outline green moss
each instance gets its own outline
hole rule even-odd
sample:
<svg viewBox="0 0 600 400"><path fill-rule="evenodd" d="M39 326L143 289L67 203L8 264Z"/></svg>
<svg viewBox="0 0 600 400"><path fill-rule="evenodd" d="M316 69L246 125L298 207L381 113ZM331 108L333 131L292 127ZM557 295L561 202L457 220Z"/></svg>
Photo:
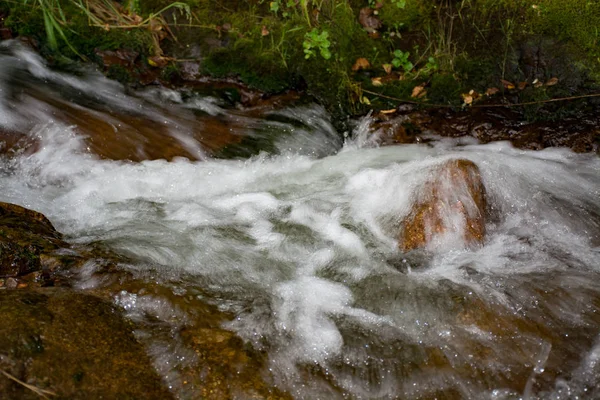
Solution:
<svg viewBox="0 0 600 400"><path fill-rule="evenodd" d="M423 2L416 0L407 0L404 8L400 8L391 2L390 1L384 2L383 7L378 12L384 27L384 31L397 33L401 33L415 28L423 22L423 12L424 6Z"/></svg>
<svg viewBox="0 0 600 400"><path fill-rule="evenodd" d="M429 89L428 90L428 97L431 102L437 104L445 104L459 106L462 101L460 95L464 90L463 86L450 74L437 74L432 77Z"/></svg>
<svg viewBox="0 0 600 400"><path fill-rule="evenodd" d="M114 64L109 67L106 74L108 78L113 79L125 84L133 82L130 71L126 68L120 65Z"/></svg>

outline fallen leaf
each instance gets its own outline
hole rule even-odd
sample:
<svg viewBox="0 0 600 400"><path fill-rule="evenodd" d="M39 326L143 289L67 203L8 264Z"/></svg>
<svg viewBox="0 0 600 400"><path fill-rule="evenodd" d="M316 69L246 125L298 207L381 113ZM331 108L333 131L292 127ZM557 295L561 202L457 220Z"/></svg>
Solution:
<svg viewBox="0 0 600 400"><path fill-rule="evenodd" d="M493 88L488 88L485 93L486 96L491 96L499 92L499 89L495 87L491 87Z"/></svg>
<svg viewBox="0 0 600 400"><path fill-rule="evenodd" d="M514 89L515 87L515 86L512 82L502 79L500 80L504 87L505 88L509 90Z"/></svg>
<svg viewBox="0 0 600 400"><path fill-rule="evenodd" d="M474 90L470 90L469 93L470 96L472 97L473 101L476 101L481 98L481 95L477 92Z"/></svg>
<svg viewBox="0 0 600 400"><path fill-rule="evenodd" d="M371 82L373 86L383 86L382 79L381 77L375 77L371 79Z"/></svg>
<svg viewBox="0 0 600 400"><path fill-rule="evenodd" d="M384 70L387 74L390 74L392 72L392 68L393 68L392 64L388 64L390 63L386 64L383 64L382 66Z"/></svg>
<svg viewBox="0 0 600 400"><path fill-rule="evenodd" d="M261 34L263 37L269 35L270 32L268 30L264 24L261 29Z"/></svg>
<svg viewBox="0 0 600 400"><path fill-rule="evenodd" d="M412 92L411 97L415 98L419 98L424 96L425 88L424 89L425 84L415 86Z"/></svg>
<svg viewBox="0 0 600 400"><path fill-rule="evenodd" d="M173 59L169 57L157 56L153 56L148 58L148 64L152 66L153 67L162 68L166 66L169 62L173 60Z"/></svg>
<svg viewBox="0 0 600 400"><path fill-rule="evenodd" d="M392 114L396 112L397 111L394 107L394 109L382 110L379 112L382 114Z"/></svg>
<svg viewBox="0 0 600 400"><path fill-rule="evenodd" d="M533 86L536 88L542 87L544 84L540 81L536 82L535 82Z"/></svg>
<svg viewBox="0 0 600 400"><path fill-rule="evenodd" d="M370 7L365 7L360 9L359 16L359 23L364 27L367 32L371 33L377 31L380 27L381 29L382 23L377 16L373 16L374 10Z"/></svg>
<svg viewBox="0 0 600 400"><path fill-rule="evenodd" d="M161 41L168 37L168 33L166 31L162 31L162 30L157 33L158 40Z"/></svg>
<svg viewBox="0 0 600 400"><path fill-rule="evenodd" d="M517 87L518 87L518 90L524 90L528 83L525 81L521 82L520 82Z"/></svg>
<svg viewBox="0 0 600 400"><path fill-rule="evenodd" d="M163 24L158 21L154 19L151 19L149 24L150 30L155 32L163 29Z"/></svg>
<svg viewBox="0 0 600 400"><path fill-rule="evenodd" d="M143 18L140 16L134 13L132 16L132 20L133 24L138 25L142 22L143 22Z"/></svg>
<svg viewBox="0 0 600 400"><path fill-rule="evenodd" d="M559 81L559 79L555 77L551 78L544 84L547 86L552 86L556 85Z"/></svg>
<svg viewBox="0 0 600 400"><path fill-rule="evenodd" d="M465 105L471 105L473 102L473 97L471 94L467 94L463 93L461 96Z"/></svg>
<svg viewBox="0 0 600 400"><path fill-rule="evenodd" d="M352 71L356 71L355 72L362 69L366 69L370 68L370 64L368 60L365 58L358 58L355 62L352 68Z"/></svg>
<svg viewBox="0 0 600 400"><path fill-rule="evenodd" d="M371 104L369 100L366 96L363 96L361 99L361 103L368 105L370 105Z"/></svg>

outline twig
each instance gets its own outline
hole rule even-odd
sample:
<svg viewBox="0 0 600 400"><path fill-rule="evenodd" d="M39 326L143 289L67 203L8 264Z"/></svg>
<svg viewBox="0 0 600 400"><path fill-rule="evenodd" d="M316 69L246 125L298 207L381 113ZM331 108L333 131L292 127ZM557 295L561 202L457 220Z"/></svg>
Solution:
<svg viewBox="0 0 600 400"><path fill-rule="evenodd" d="M4 374L5 376L11 380L12 380L37 394L41 397L45 399L50 400L49 399L46 395L56 396L56 393L36 387L37 386L30 385L20 380L2 369L0 369L0 373Z"/></svg>
<svg viewBox="0 0 600 400"><path fill-rule="evenodd" d="M469 106L469 108L490 108L513 107L532 105L548 103L581 99L586 98L600 97L600 93L593 93L593 94L565 97L543 100L519 103L499 104L477 104ZM438 108L455 108L455 106L444 104L434 104L416 101L406 100L363 89L361 90L366 93L367 93L391 100L406 103Z"/></svg>

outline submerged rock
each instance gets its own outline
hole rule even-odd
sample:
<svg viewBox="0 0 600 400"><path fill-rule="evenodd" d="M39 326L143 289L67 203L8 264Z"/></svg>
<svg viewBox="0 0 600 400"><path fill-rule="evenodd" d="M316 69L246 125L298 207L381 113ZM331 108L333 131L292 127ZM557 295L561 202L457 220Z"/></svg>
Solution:
<svg viewBox="0 0 600 400"><path fill-rule="evenodd" d="M172 397L162 384L143 348L133 336L133 325L123 318L114 306L94 296L63 288L47 288L29 291L0 291L0 313L2 320L0 327L0 370L21 381L36 388L53 392L60 398L77 399L91 398L120 399L167 399ZM0 377L0 392L4 399L39 399L36 393L2 373Z"/></svg>
<svg viewBox="0 0 600 400"><path fill-rule="evenodd" d="M485 220L486 198L485 190L478 167L472 161L461 159L447 161L435 169L433 179L425 184L418 199L407 218L403 221L403 227L399 237L399 247L404 251L427 247L452 246L452 247L477 244L483 241L485 234Z"/></svg>

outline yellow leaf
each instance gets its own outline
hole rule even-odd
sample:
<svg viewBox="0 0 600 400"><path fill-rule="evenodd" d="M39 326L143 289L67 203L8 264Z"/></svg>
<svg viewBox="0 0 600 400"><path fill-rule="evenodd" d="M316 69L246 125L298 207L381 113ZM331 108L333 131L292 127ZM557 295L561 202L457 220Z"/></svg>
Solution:
<svg viewBox="0 0 600 400"><path fill-rule="evenodd" d="M491 96L499 92L499 89L495 87L491 87L493 88L488 88L485 93L487 97L488 96Z"/></svg>
<svg viewBox="0 0 600 400"><path fill-rule="evenodd" d="M512 82L502 79L501 78L501 82L506 89L511 90L515 88L515 86Z"/></svg>
<svg viewBox="0 0 600 400"><path fill-rule="evenodd" d="M394 109L390 109L386 110L381 110L380 113L385 114L392 114L396 112L398 110Z"/></svg>
<svg viewBox="0 0 600 400"><path fill-rule="evenodd" d="M390 64L383 64L382 66L384 70L387 74L390 74L392 71L392 67L394 67Z"/></svg>
<svg viewBox="0 0 600 400"><path fill-rule="evenodd" d="M371 79L371 82L373 86L383 86L383 84L381 80L383 78L379 77L375 77Z"/></svg>
<svg viewBox="0 0 600 400"><path fill-rule="evenodd" d="M369 100L366 96L363 96L361 99L361 103L368 105L370 105L371 104Z"/></svg>
<svg viewBox="0 0 600 400"><path fill-rule="evenodd" d="M464 92L461 96L465 105L471 105L473 102L473 98L472 94L465 94Z"/></svg>
<svg viewBox="0 0 600 400"><path fill-rule="evenodd" d="M425 92L424 88L425 84L423 84L415 87L414 87L412 92L411 97L415 98L419 98L424 96L424 92Z"/></svg>
<svg viewBox="0 0 600 400"><path fill-rule="evenodd" d="M370 68L370 64L368 60L365 58L358 58L355 62L352 68L352 71L356 71L355 72L362 69L366 69Z"/></svg>

